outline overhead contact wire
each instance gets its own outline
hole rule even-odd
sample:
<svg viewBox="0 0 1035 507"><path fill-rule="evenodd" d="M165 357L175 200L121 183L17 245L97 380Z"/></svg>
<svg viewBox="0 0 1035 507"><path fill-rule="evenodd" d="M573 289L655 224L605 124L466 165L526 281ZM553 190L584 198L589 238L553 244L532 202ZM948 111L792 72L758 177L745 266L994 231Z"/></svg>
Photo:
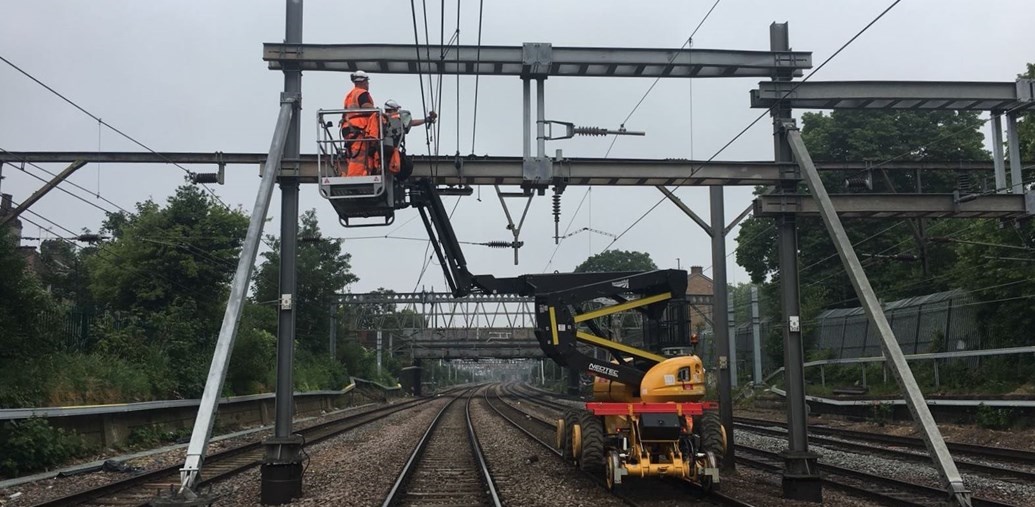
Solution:
<svg viewBox="0 0 1035 507"><path fill-rule="evenodd" d="M874 18L823 62L800 81L796 82L794 86L772 105L756 118L711 156L707 159L705 163L712 161L727 148L731 145L759 121L772 111L776 104L785 99L796 91L798 87L818 72L892 9L902 1L896 0ZM666 198L662 197L602 250L606 251L630 230L639 223L663 202ZM679 182L676 186L682 186L704 166L703 164L692 169L690 174Z"/></svg>

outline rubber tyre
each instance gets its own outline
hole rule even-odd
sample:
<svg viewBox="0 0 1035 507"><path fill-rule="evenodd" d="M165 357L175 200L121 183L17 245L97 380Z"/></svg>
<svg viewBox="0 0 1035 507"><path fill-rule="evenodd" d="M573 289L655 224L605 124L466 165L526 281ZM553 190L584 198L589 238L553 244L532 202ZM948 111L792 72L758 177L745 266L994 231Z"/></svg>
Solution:
<svg viewBox="0 0 1035 507"><path fill-rule="evenodd" d="M605 434L602 419L589 412L579 412L578 417L578 423L581 427L582 443L582 452L579 458L579 466L581 470L595 474L604 472L606 467L604 447Z"/></svg>
<svg viewBox="0 0 1035 507"><path fill-rule="evenodd" d="M715 411L706 411L704 414L695 420L695 431L701 436L701 451L706 452L710 452L714 457L716 461L716 466L721 467L723 458L725 453L726 442L725 433L722 428L720 415ZM710 476L701 477L701 487L706 491L710 491L714 489L718 489L718 485L713 483Z"/></svg>
<svg viewBox="0 0 1035 507"><path fill-rule="evenodd" d="M721 461L725 453L725 437L719 414L715 411L706 411L695 423L695 427L701 437L701 450L705 452L711 452L715 455L718 465L721 466Z"/></svg>

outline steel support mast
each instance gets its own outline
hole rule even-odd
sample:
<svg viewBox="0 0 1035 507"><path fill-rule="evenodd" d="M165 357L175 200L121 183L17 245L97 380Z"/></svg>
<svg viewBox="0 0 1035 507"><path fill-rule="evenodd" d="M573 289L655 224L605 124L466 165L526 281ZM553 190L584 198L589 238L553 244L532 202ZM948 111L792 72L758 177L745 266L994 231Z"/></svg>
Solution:
<svg viewBox="0 0 1035 507"><path fill-rule="evenodd" d="M807 150L799 132L792 121L785 121L782 126L794 157L800 165L805 182L818 203L822 219L846 270L853 287L869 318L876 328L881 339L882 348L892 372L904 394L906 404L919 428L929 454L932 458L952 500L960 506L971 506L970 495L936 424L877 297L867 277Z"/></svg>
<svg viewBox="0 0 1035 507"><path fill-rule="evenodd" d="M284 160L279 177L281 192L281 242L279 279L280 295L279 302L274 435L264 442L265 453L261 468L260 501L264 504L284 504L302 495L303 453L303 438L292 433L292 422L294 414L293 393L293 368L296 306L296 261L297 253L299 184L298 171L300 160L301 69L295 63L283 66L284 78L284 97L294 98L294 112L285 143ZM301 44L303 27L303 0L286 0L285 40L286 44Z"/></svg>
<svg viewBox="0 0 1035 507"><path fill-rule="evenodd" d="M788 448L783 454L785 463L782 480L784 498L818 502L822 502L822 484L817 465L818 455L809 451L807 435L807 409L804 390L804 357L801 331L796 216L788 213L777 217L780 286L782 290L783 314L783 334L787 414L788 420ZM781 126L786 119L791 118L791 109L781 102L770 109L774 127L774 153L776 162L794 162L785 134ZM789 37L787 23L770 25L770 42L772 51L789 51ZM778 184L777 192L783 194L796 194L797 180L789 180ZM777 82L789 82L791 78L790 72L781 72L774 75L773 80Z"/></svg>

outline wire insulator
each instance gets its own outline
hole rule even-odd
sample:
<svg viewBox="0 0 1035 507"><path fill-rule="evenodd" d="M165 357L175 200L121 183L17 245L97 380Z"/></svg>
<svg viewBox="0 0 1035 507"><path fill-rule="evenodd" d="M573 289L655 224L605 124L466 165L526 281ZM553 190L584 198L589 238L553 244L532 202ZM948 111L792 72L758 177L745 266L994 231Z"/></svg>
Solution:
<svg viewBox="0 0 1035 507"><path fill-rule="evenodd" d="M578 135L591 136L603 136L607 135L607 130L599 127L579 126L574 129L574 133Z"/></svg>
<svg viewBox="0 0 1035 507"><path fill-rule="evenodd" d="M500 240L501 241L489 241L480 244L484 246L492 248L512 248L512 243L508 241L504 241Z"/></svg>
<svg viewBox="0 0 1035 507"><path fill-rule="evenodd" d="M554 237L555 241L555 244L559 244L559 222L561 210L561 195L555 187L554 191L552 208L553 206L553 216L555 224L555 233Z"/></svg>

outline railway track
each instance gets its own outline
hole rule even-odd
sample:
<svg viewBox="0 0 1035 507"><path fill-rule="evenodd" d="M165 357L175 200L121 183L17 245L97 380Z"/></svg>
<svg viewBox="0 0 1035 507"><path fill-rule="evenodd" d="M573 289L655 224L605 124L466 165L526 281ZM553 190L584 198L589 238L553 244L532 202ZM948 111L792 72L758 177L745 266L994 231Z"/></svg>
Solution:
<svg viewBox="0 0 1035 507"><path fill-rule="evenodd" d="M505 397L516 398L554 410L569 410L574 407L542 399L538 393L531 395L522 393L524 387L509 385L499 386L495 392L495 403L490 399L487 390L484 395L488 406L511 425L524 433L550 453L563 459L562 453L555 448L554 441L556 434L555 422L524 411L505 402ZM649 488L628 488L614 494L627 505L634 506L647 505L659 497L678 498L685 500L692 499L717 505L736 507L753 507L749 504L716 491L706 494L692 488L685 483L673 481L652 481ZM603 478L597 475L582 472L601 487L606 488Z"/></svg>
<svg viewBox="0 0 1035 507"><path fill-rule="evenodd" d="M879 443L898 446L900 444L877 440L869 440L865 443L847 441L842 439L815 435L810 435L809 439L810 443L822 444L827 447L836 448L853 452L859 452L871 454L875 453L902 460L930 464L930 457L924 453L893 448L876 446L872 443ZM957 455L954 460L960 470L983 474L999 480L1014 479L1023 482L1035 481L1035 472L1021 469L966 460ZM760 434L779 437L786 437L786 430L772 428L772 424L758 424L735 423L735 427ZM844 438L855 439L856 437L847 436ZM872 434L878 438L883 435ZM1011 448L1007 451L1016 451ZM1035 461L1029 464L1035 465ZM994 451L994 447L989 450Z"/></svg>
<svg viewBox="0 0 1035 507"><path fill-rule="evenodd" d="M157 492L167 493L178 488L180 484L180 464L145 472L145 473L36 504L38 506L105 505L146 505L155 498ZM264 449L260 440L208 455L205 460L204 477L198 486L204 486L232 476L259 465L263 459ZM429 399L418 399L352 414L298 431L308 444L313 444L380 419L392 414L429 401Z"/></svg>
<svg viewBox="0 0 1035 507"><path fill-rule="evenodd" d="M925 486L827 464L819 463L818 467L822 473L822 481L847 492L876 501L882 505L909 506L937 506L944 505L946 501L946 493L944 489ZM783 457L778 453L740 444L737 444L737 462L757 469L780 474L783 469ZM1010 507L1013 505L973 496L971 504L975 507Z"/></svg>
<svg viewBox="0 0 1035 507"><path fill-rule="evenodd" d="M473 395L473 390L451 400L436 416L414 450L383 503L383 507L419 505L480 506L500 506L501 502L471 421L470 406ZM462 398L466 399L464 403L456 403Z"/></svg>
<svg viewBox="0 0 1035 507"><path fill-rule="evenodd" d="M951 452L986 459L1016 463L1031 466L1035 465L1035 452L1019 449L992 447L971 444L952 442L945 442ZM867 432L852 430L810 425L808 429L810 434L830 436L879 443L890 445L920 449L926 452L926 448L922 440L918 438ZM786 429L787 425L785 422L740 417L736 417L734 422L744 425L778 427Z"/></svg>

